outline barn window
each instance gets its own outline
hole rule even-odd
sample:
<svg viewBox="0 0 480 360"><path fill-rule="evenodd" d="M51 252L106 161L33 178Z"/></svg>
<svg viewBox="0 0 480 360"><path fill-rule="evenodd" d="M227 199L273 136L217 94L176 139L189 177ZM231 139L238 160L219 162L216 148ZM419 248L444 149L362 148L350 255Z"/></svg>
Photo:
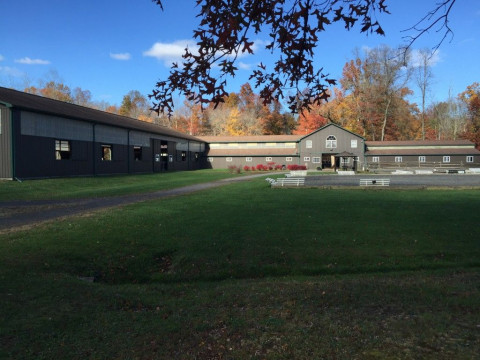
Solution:
<svg viewBox="0 0 480 360"><path fill-rule="evenodd" d="M271 162L273 161L272 157L266 157L266 160L264 161Z"/></svg>
<svg viewBox="0 0 480 360"><path fill-rule="evenodd" d="M312 148L313 144L312 140L306 140L306 148L308 149Z"/></svg>
<svg viewBox="0 0 480 360"><path fill-rule="evenodd" d="M373 158L372 156L372 162L374 163L378 163L379 161L379 157L378 156L374 156Z"/></svg>
<svg viewBox="0 0 480 360"><path fill-rule="evenodd" d="M326 148L337 148L337 140L335 136L331 135L327 137L326 142Z"/></svg>
<svg viewBox="0 0 480 360"><path fill-rule="evenodd" d="M356 139L352 139L351 142L351 148L357 148L357 141Z"/></svg>
<svg viewBox="0 0 480 360"><path fill-rule="evenodd" d="M199 154L200 153L196 152L195 151L194 156L195 161L198 161L199 159Z"/></svg>
<svg viewBox="0 0 480 360"><path fill-rule="evenodd" d="M55 140L55 154L56 160L59 160L70 159L71 155L71 150L70 141L64 140Z"/></svg>
<svg viewBox="0 0 480 360"><path fill-rule="evenodd" d="M304 157L304 161L306 162L310 162L310 157Z"/></svg>
<svg viewBox="0 0 480 360"><path fill-rule="evenodd" d="M450 163L450 156L443 156L443 163Z"/></svg>
<svg viewBox="0 0 480 360"><path fill-rule="evenodd" d="M232 162L232 157L227 157L226 160L226 162Z"/></svg>
<svg viewBox="0 0 480 360"><path fill-rule="evenodd" d="M112 145L101 145L102 153L102 161L112 161Z"/></svg>
<svg viewBox="0 0 480 360"><path fill-rule="evenodd" d="M252 162L252 157L246 157L246 162Z"/></svg>
<svg viewBox="0 0 480 360"><path fill-rule="evenodd" d="M314 157L313 156L312 161L314 164L318 164L321 163L321 158L319 157Z"/></svg>
<svg viewBox="0 0 480 360"><path fill-rule="evenodd" d="M469 163L473 163L474 161L474 156L467 156L466 158L466 162Z"/></svg>
<svg viewBox="0 0 480 360"><path fill-rule="evenodd" d="M207 162L213 163L212 162L214 161L213 158L214 157L207 157Z"/></svg>
<svg viewBox="0 0 480 360"><path fill-rule="evenodd" d="M286 157L286 162L291 162L292 161L292 157Z"/></svg>
<svg viewBox="0 0 480 360"><path fill-rule="evenodd" d="M187 157L187 155L186 151L182 151L181 156L182 161L186 161Z"/></svg>
<svg viewBox="0 0 480 360"><path fill-rule="evenodd" d="M395 159L396 164L397 163L401 163L403 161L402 156L396 156Z"/></svg>
<svg viewBox="0 0 480 360"><path fill-rule="evenodd" d="M426 161L426 157L424 156L419 156L418 159L419 163L425 163Z"/></svg>
<svg viewBox="0 0 480 360"><path fill-rule="evenodd" d="M137 161L141 161L142 159L142 147L140 146L135 146L133 147L134 155L134 160Z"/></svg>

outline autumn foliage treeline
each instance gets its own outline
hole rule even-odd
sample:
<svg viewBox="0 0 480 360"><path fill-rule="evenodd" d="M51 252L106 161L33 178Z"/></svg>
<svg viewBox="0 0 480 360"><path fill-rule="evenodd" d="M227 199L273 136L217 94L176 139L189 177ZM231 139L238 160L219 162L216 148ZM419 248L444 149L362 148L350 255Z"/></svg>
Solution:
<svg viewBox="0 0 480 360"><path fill-rule="evenodd" d="M296 116L284 110L279 102L265 107L259 95L255 93L249 83L242 85L238 93L232 92L216 108L212 105L202 110L199 105L186 101L178 107L170 118L155 113L150 110L151 104L146 96L137 91L131 91L124 96L120 106L92 102L90 91L77 88L70 90L67 86L52 81L40 88L29 87L25 91L85 106L90 106L106 111L132 117L170 127L182 132L194 135L251 135L306 134L317 129L330 122L337 124L370 140L458 139L463 138L471 140L480 148L480 82L474 82L461 93L442 101L426 105L426 99L433 77L427 53L421 53L414 58L399 56L396 50L380 46L356 57L344 65L339 87L331 90L330 101L312 107ZM421 100L414 103L409 100L414 93Z"/></svg>

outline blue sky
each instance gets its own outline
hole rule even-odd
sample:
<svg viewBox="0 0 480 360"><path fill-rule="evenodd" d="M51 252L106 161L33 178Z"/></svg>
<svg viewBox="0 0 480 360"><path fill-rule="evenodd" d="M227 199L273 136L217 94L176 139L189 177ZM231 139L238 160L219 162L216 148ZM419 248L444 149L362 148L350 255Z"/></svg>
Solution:
<svg viewBox="0 0 480 360"><path fill-rule="evenodd" d="M168 65L178 58L186 44L192 41L192 31L198 22L194 0L164 0L164 12L150 0L86 0L82 1L64 0L0 0L3 15L0 24L0 85L22 89L27 85L37 86L40 79L61 81L72 88L77 87L91 91L94 100L120 105L123 96L131 90L138 90L146 96L153 89L155 82L168 76ZM480 0L458 0L451 15L450 24L455 36L447 38L434 58L433 69L434 76L432 90L428 98L429 102L447 100L450 91L454 97L475 81L480 82ZM386 32L386 37L359 34L357 26L353 31L347 32L340 26L330 27L320 38L321 43L316 54L317 60L331 77L340 78L344 64L354 57L354 49L372 48L384 44L394 47L400 46L406 33L400 32L413 25L431 9L438 0L391 0L387 2L392 15L382 15L378 19ZM241 57L240 70L235 78L229 80L229 91L239 91L241 85L247 81L252 69L261 61L268 65L271 55L261 48L262 36L252 38L256 41L256 54ZM434 31L416 42L414 49L431 48L440 40ZM413 83L410 87L418 93Z"/></svg>

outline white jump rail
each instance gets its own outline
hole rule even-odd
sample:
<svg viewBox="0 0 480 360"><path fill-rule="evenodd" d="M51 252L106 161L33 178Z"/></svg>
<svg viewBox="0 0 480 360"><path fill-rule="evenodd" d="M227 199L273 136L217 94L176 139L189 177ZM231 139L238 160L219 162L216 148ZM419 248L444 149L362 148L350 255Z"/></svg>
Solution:
<svg viewBox="0 0 480 360"><path fill-rule="evenodd" d="M294 178L290 177L288 178L276 178L278 179L267 178L266 181L268 181L272 187L280 187L303 186L305 183L305 178L301 177Z"/></svg>
<svg viewBox="0 0 480 360"><path fill-rule="evenodd" d="M343 171L340 170L336 172L338 173L336 174L341 175L346 175L350 176L351 175L355 175L355 172L351 170Z"/></svg>
<svg viewBox="0 0 480 360"><path fill-rule="evenodd" d="M390 184L390 179L383 178L379 178L377 179L360 179L360 181L359 185L362 186L389 186Z"/></svg>

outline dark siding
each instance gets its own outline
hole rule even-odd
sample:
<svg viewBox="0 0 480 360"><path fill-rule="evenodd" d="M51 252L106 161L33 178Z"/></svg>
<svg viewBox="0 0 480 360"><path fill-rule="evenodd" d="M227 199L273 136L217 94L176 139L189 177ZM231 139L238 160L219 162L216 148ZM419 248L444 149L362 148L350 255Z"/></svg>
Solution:
<svg viewBox="0 0 480 360"><path fill-rule="evenodd" d="M0 178L9 179L13 178L12 161L12 143L10 116L10 109L4 106L0 106L0 127L1 125L0 132Z"/></svg>
<svg viewBox="0 0 480 360"><path fill-rule="evenodd" d="M93 174L92 158L91 143L71 140L71 146L72 154L70 159L56 160L55 155L55 138L50 138L22 135L17 137L16 151L15 155L16 159L16 176L19 178L35 178L56 177L79 176L85 176Z"/></svg>

